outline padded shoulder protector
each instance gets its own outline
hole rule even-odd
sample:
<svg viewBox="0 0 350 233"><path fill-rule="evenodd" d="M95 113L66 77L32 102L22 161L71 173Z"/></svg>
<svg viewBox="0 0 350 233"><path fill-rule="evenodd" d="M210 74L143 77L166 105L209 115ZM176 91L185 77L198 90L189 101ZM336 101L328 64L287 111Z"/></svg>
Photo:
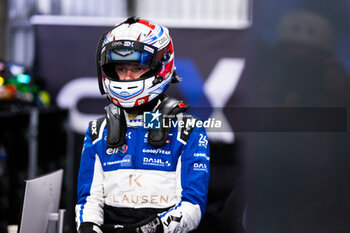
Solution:
<svg viewBox="0 0 350 233"><path fill-rule="evenodd" d="M189 107L185 105L182 101L166 96L163 100L162 102L156 110L157 110L162 114L165 119L165 121L172 121L173 119L178 113L187 111ZM168 138L169 132L170 132L170 128L168 127L164 128L161 123L161 127L158 129L149 129L148 138L148 143L156 147L162 147L165 143Z"/></svg>
<svg viewBox="0 0 350 233"><path fill-rule="evenodd" d="M121 109L113 104L109 104L106 108L107 130L107 146L111 148L117 148L123 146L125 142L126 128L126 122L125 118L124 113Z"/></svg>

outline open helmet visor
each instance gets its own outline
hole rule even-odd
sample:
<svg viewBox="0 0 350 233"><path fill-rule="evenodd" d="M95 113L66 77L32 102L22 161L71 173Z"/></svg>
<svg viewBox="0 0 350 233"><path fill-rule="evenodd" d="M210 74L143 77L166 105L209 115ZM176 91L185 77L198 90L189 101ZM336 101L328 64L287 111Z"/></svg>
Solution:
<svg viewBox="0 0 350 233"><path fill-rule="evenodd" d="M115 63L131 63L135 64L144 65L150 67L151 69L158 65L157 59L155 59L157 52L157 48L153 46L145 44L141 42L133 41L122 40L118 41L114 41L107 44L102 48L101 55L101 62L102 68L107 78L118 79L118 77L115 71Z"/></svg>

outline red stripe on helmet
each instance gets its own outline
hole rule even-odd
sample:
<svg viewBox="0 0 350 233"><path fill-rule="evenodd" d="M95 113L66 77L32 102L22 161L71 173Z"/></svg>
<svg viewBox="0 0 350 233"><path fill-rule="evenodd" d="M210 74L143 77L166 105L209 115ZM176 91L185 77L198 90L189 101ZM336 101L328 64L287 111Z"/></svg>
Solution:
<svg viewBox="0 0 350 233"><path fill-rule="evenodd" d="M164 67L163 66L160 72L159 71L159 76L167 77L166 76L167 74L172 71L173 66L174 62L174 59L171 60L171 61L167 63Z"/></svg>
<svg viewBox="0 0 350 233"><path fill-rule="evenodd" d="M150 22L146 20L141 19L137 22L147 26L153 30L155 27L155 25Z"/></svg>
<svg viewBox="0 0 350 233"><path fill-rule="evenodd" d="M139 41L141 36L141 32L136 40L137 41Z"/></svg>

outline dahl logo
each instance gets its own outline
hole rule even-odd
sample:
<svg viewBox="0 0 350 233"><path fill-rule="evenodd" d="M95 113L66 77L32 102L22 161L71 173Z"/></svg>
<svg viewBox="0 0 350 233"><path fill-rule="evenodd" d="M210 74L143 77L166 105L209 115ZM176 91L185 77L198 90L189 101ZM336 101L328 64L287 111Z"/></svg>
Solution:
<svg viewBox="0 0 350 233"><path fill-rule="evenodd" d="M171 163L168 160L164 161L160 158L154 159L156 158L152 158L144 157L143 160L143 165L156 166L166 167L170 167Z"/></svg>
<svg viewBox="0 0 350 233"><path fill-rule="evenodd" d="M144 117L144 128L159 129L161 126L161 114L158 110L155 112L144 112L143 119Z"/></svg>
<svg viewBox="0 0 350 233"><path fill-rule="evenodd" d="M194 170L199 171L209 172L208 171L208 169L206 164L198 163L194 163L194 167L193 165Z"/></svg>

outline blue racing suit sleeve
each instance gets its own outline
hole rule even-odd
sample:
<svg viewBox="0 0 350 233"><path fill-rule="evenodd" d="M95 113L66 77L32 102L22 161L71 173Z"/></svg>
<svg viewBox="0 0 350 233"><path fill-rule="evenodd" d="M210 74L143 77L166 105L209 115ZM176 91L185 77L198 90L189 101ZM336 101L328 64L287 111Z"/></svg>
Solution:
<svg viewBox="0 0 350 233"><path fill-rule="evenodd" d="M181 199L175 207L164 213L160 214L160 217L163 223L164 228L164 232L187 232L197 228L205 212L210 172L210 158L209 145L206 133L203 127L199 128L195 128L192 132L183 149L179 159L177 169L179 183L178 185L181 190Z"/></svg>
<svg viewBox="0 0 350 233"><path fill-rule="evenodd" d="M79 172L78 176L77 199L77 204L75 208L77 227L78 229L80 224L84 222L91 222L99 225L103 224L103 208L104 204L103 193L103 172L99 157L92 142L90 134L89 129L88 129L85 136L81 158Z"/></svg>

